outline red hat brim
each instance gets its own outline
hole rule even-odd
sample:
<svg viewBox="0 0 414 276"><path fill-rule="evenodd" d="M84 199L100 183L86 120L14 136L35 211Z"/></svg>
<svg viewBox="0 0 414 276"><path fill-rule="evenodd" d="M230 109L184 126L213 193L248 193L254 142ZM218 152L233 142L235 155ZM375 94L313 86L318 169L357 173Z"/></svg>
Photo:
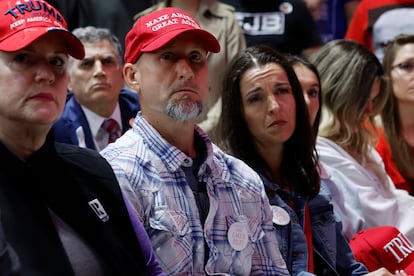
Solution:
<svg viewBox="0 0 414 276"><path fill-rule="evenodd" d="M180 29L175 29L161 34L157 36L152 40L148 41L140 50L133 42L127 47L125 55L125 61L127 62L134 63L140 56L144 52L151 52L157 50L161 48L172 40L185 33L190 33L201 40L206 51L216 53L220 52L220 45L218 41L215 36L208 32L204 30L200 29L193 29L184 28Z"/></svg>
<svg viewBox="0 0 414 276"><path fill-rule="evenodd" d="M185 33L190 33L194 35L202 40L206 50L210 52L217 53L220 51L220 45L217 39L213 35L206 31L201 29L175 29L168 32L162 34L157 37L146 45L145 44L140 52L149 52L154 51L162 47L175 38Z"/></svg>
<svg viewBox="0 0 414 276"><path fill-rule="evenodd" d="M8 52L12 52L20 50L24 48L37 39L48 33L53 32L60 36L65 43L66 48L69 54L73 57L77 59L83 59L85 55L85 51L83 45L78 38L68 31L64 29L57 28L35 27L30 27L16 32L5 38L0 43L0 50Z"/></svg>

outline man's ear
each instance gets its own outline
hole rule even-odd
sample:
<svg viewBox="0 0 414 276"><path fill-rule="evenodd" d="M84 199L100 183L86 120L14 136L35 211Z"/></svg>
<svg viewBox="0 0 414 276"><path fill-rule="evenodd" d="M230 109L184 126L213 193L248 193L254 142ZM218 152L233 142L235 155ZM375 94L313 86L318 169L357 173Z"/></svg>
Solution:
<svg viewBox="0 0 414 276"><path fill-rule="evenodd" d="M141 74L140 74L139 70L137 70L136 66L130 63L126 63L123 68L123 74L126 85L136 91L139 91Z"/></svg>

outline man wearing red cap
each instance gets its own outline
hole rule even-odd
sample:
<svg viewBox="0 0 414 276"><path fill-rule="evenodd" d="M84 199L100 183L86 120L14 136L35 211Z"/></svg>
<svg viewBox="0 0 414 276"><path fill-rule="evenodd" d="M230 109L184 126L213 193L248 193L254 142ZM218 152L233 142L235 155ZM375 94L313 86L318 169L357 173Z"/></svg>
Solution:
<svg viewBox="0 0 414 276"><path fill-rule="evenodd" d="M98 153L71 145L55 143L50 131L54 122L61 116L65 104L68 81L67 63L69 55L81 60L85 53L81 42L67 30L65 20L53 7L43 0L0 1L0 161L2 165L0 169L0 275L56 276L69 275L165 275L158 264L145 230L133 214L132 206L125 203L123 196L111 167Z"/></svg>
<svg viewBox="0 0 414 276"><path fill-rule="evenodd" d="M220 52L219 43L213 35L202 29L194 18L180 10L173 8L165 8L139 18L126 37L124 76L127 85L140 93L141 112L137 114L131 130L100 152L113 167L121 186L135 208L149 235L161 266L168 275L290 275L279 251L272 221L272 212L259 176L243 162L226 154L213 144L205 133L196 124L196 118L201 112L208 93L208 77L207 54Z"/></svg>

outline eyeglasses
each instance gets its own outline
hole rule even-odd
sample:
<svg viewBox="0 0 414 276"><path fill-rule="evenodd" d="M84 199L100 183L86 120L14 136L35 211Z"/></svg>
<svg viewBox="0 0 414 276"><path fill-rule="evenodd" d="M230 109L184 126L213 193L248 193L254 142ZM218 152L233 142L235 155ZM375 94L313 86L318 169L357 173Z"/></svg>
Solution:
<svg viewBox="0 0 414 276"><path fill-rule="evenodd" d="M406 75L413 74L414 72L414 62L401 62L403 63L399 63L391 67L392 70L396 68L397 68L401 75Z"/></svg>

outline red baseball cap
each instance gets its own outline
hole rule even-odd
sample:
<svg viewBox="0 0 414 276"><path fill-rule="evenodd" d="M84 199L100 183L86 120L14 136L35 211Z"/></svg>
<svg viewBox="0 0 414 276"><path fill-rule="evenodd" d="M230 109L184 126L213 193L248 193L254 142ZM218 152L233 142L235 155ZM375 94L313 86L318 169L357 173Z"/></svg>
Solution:
<svg viewBox="0 0 414 276"><path fill-rule="evenodd" d="M0 0L0 12L1 16L0 23L0 51L11 52L20 50L28 45L40 37L50 32L53 32L60 36L65 43L69 54L75 58L79 59L83 59L85 54L84 48L81 42L67 29L67 25L63 17L53 6L42 0Z"/></svg>
<svg viewBox="0 0 414 276"><path fill-rule="evenodd" d="M181 10L174 8L168 7L153 12L138 18L132 29L127 34L125 40L126 48L124 57L126 62L131 63L135 63L143 52L152 52L162 47L179 35L185 32L193 34L204 43L205 49L210 52L216 53L220 51L220 44L214 35L202 29L197 21L193 17Z"/></svg>
<svg viewBox="0 0 414 276"><path fill-rule="evenodd" d="M360 231L354 236L350 242L351 248L355 256L356 260L366 265L370 272L385 266L392 274L397 270L403 270L408 274L414 275L414 246L411 241L408 240L407 237L396 228L391 226L381 226Z"/></svg>

